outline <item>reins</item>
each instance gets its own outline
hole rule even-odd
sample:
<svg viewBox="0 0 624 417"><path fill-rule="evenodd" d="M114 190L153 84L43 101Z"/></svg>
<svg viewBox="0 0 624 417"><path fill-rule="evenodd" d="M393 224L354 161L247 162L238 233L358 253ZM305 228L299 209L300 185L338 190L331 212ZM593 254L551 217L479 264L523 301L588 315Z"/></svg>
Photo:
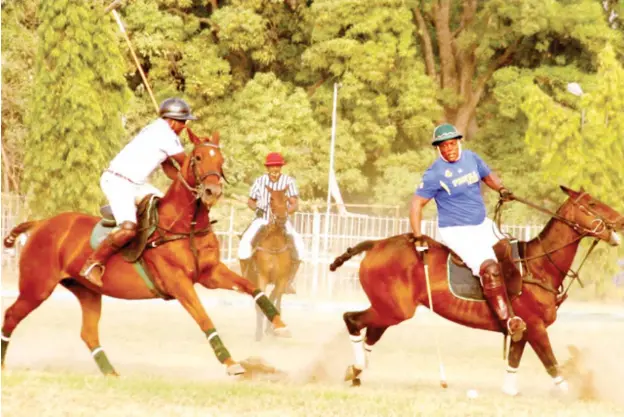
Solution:
<svg viewBox="0 0 624 417"><path fill-rule="evenodd" d="M528 261L544 257L555 267L562 277L562 282L557 291L538 280L530 279L522 279L527 283L537 285L544 289L557 295L558 307L567 297L567 293L574 281L578 281L581 288L585 288L579 274L581 269L599 241L595 235L605 229L605 223L601 218L594 230L587 229L552 211L519 197L514 196L513 200L518 201L530 207L548 215L555 219L560 221L569 226L578 233L578 237L567 243L555 249L546 250L541 237L538 233L537 239L544 254L527 257L512 260L515 262L524 262L527 266L528 271ZM556 252L578 242L583 238L592 235L594 236L594 240L584 257L576 271L571 268L566 272L562 270L554 261L551 255ZM502 216L502 206L506 201L500 198L495 209L494 219L499 230L501 230ZM576 205L584 194L584 192L572 202ZM568 284L564 290L564 283L566 278L572 278ZM603 225L603 229L599 228Z"/></svg>

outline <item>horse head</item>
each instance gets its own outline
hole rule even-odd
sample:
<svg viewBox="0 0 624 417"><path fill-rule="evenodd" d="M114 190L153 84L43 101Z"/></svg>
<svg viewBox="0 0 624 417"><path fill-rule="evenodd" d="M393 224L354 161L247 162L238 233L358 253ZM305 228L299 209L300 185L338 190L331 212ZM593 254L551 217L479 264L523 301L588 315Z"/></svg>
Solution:
<svg viewBox="0 0 624 417"><path fill-rule="evenodd" d="M286 194L287 187L281 190L274 190L267 186L265 186L267 190L270 194L270 205L272 217L271 218L271 222L278 226L283 227L288 219L288 198Z"/></svg>
<svg viewBox="0 0 624 417"><path fill-rule="evenodd" d="M578 192L561 185L561 189L570 197L562 207L573 207L570 211L573 217L569 219L577 232L603 240L613 246L617 246L621 243L621 239L617 232L624 230L624 216L606 204L596 199L582 189Z"/></svg>
<svg viewBox="0 0 624 417"><path fill-rule="evenodd" d="M185 186L189 189L196 199L201 200L204 205L209 209L215 204L222 194L223 190L223 181L227 181L224 175L222 167L223 167L224 159L220 149L218 132L213 133L212 137L199 137L187 128L187 132L190 140L195 146L183 165L181 171Z"/></svg>

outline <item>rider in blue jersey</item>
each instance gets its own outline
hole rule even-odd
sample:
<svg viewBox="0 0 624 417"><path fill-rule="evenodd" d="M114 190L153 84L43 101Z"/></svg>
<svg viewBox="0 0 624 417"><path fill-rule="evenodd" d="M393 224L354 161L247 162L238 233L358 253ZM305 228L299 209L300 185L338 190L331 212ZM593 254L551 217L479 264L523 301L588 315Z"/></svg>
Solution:
<svg viewBox="0 0 624 417"><path fill-rule="evenodd" d="M436 201L438 212L438 225L442 242L457 254L480 280L486 298L502 325L514 341L520 340L526 328L524 321L513 314L502 277L502 270L492 247L502 238L494 224L486 215L486 209L480 189L481 181L500 194L502 199L512 199L513 195L504 186L498 177L478 155L471 151L462 149L460 140L463 136L451 124L442 124L435 128L432 143L438 149L439 157L425 173L412 199L410 213L410 221L416 245L422 245L424 241L421 231L422 208L432 199Z"/></svg>

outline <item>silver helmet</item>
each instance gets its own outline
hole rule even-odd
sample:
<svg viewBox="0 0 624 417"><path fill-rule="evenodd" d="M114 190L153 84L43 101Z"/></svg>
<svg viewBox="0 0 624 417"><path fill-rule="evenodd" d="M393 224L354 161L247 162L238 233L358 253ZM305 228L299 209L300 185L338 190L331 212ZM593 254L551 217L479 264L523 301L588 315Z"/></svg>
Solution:
<svg viewBox="0 0 624 417"><path fill-rule="evenodd" d="M168 98L160 104L159 112L159 116L177 120L196 120L195 116L191 114L191 110L189 105L183 99L177 98Z"/></svg>

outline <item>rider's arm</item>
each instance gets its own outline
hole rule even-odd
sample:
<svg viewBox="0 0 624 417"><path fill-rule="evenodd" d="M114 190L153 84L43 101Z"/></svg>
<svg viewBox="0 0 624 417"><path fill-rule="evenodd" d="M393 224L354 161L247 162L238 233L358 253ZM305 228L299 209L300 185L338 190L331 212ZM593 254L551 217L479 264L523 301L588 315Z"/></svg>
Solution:
<svg viewBox="0 0 624 417"><path fill-rule="evenodd" d="M417 195L414 195L411 200L410 213L410 222L412 230L414 236L421 236L422 234L421 230L422 210L425 205L431 200Z"/></svg>
<svg viewBox="0 0 624 417"><path fill-rule="evenodd" d="M173 158L178 164L181 168L186 156L184 152L177 154L173 155L165 160L161 165L161 166L167 177L173 180L177 177L178 173L178 168L175 166L170 158Z"/></svg>
<svg viewBox="0 0 624 417"><path fill-rule="evenodd" d="M289 197L288 202L289 202L288 209L288 213L291 214L298 210L298 197L296 196L292 197Z"/></svg>
<svg viewBox="0 0 624 417"><path fill-rule="evenodd" d="M257 201L255 199L251 198L249 198L247 203L248 207L252 210L256 210L257 206Z"/></svg>
<svg viewBox="0 0 624 417"><path fill-rule="evenodd" d="M499 192L504 186L501 179L492 171L487 176L483 178L483 182L489 187L493 190Z"/></svg>

